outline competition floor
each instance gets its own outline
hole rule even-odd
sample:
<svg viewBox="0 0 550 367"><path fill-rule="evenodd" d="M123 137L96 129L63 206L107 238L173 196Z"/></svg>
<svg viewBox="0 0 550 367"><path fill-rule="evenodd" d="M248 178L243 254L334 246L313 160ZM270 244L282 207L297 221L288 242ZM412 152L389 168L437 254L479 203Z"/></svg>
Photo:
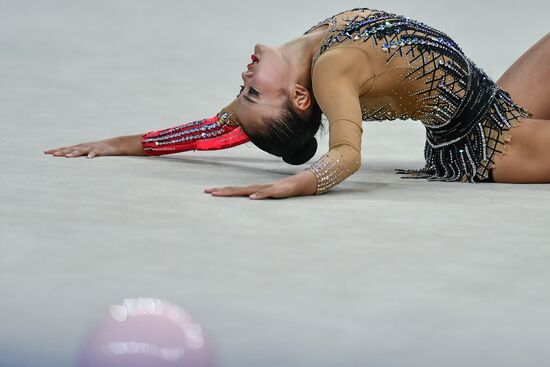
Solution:
<svg viewBox="0 0 550 367"><path fill-rule="evenodd" d="M108 2L34 1L0 2L0 115L2 131L0 189L0 366L205 366L374 366L381 367L546 366L550 357L550 185L515 185L439 183L400 179L392 169L422 167L423 127L414 121L364 124L363 168L328 195L276 201L253 201L246 198L215 198L201 192L206 187L269 182L305 169L287 165L249 145L218 152L195 152L163 157L56 158L42 153L45 149L152 130L213 115L239 91L240 77L255 43L277 45L300 34L316 22L344 9L363 6L405 14L446 31L495 79L531 45L548 32L548 6L534 0L523 1L521 10L509 3L474 1L390 2L319 1L227 2L206 0ZM325 151L329 136L323 135L317 157Z"/></svg>

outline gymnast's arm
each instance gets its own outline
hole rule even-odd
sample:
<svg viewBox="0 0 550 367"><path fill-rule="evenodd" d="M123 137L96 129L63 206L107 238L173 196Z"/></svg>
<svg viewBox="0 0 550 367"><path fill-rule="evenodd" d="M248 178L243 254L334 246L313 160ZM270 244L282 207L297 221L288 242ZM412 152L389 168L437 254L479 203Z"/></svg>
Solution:
<svg viewBox="0 0 550 367"><path fill-rule="evenodd" d="M194 150L212 150L225 149L245 143L249 140L243 130L239 127L234 100L213 117L182 124L157 131L152 131L142 134L123 136L54 149L44 151L45 154L51 154L55 156L76 157L86 155L89 159L98 156L114 156L118 155L139 156L156 156Z"/></svg>
<svg viewBox="0 0 550 367"><path fill-rule="evenodd" d="M329 122L329 151L307 169L314 173L317 179L317 189L315 194L322 194L338 184L358 170L361 164L361 156L362 118L359 97L360 85L357 66L352 57L343 50L334 49L326 53L317 61L313 73L313 89L316 100Z"/></svg>

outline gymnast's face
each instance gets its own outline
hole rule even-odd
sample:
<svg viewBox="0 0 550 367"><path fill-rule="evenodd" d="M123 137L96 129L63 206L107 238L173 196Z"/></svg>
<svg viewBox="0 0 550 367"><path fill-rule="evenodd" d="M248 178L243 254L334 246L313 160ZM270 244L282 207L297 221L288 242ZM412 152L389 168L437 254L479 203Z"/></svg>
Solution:
<svg viewBox="0 0 550 367"><path fill-rule="evenodd" d="M247 67L247 71L242 73L242 78L244 83L238 96L236 107L240 122L246 131L254 132L258 132L263 129L262 122L264 117L275 117L279 115L283 112L283 107L287 99L289 87L293 84L290 63L284 58L279 49L259 44L255 46L252 62Z"/></svg>

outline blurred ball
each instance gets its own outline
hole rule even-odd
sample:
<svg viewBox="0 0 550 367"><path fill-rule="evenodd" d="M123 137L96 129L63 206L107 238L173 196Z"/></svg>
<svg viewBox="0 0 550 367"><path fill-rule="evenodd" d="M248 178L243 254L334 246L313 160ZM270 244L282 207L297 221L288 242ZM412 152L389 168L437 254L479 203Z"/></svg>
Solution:
<svg viewBox="0 0 550 367"><path fill-rule="evenodd" d="M208 348L202 328L183 308L169 302L158 299L148 298L125 299L123 304L111 306L109 315L96 329L90 336L81 350L77 366L82 367L177 367L214 367L213 358Z"/></svg>

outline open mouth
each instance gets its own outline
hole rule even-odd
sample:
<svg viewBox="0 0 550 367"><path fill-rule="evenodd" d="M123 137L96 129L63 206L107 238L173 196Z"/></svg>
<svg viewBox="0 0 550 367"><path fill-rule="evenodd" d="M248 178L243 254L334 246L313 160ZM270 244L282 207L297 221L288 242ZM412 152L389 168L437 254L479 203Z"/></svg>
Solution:
<svg viewBox="0 0 550 367"><path fill-rule="evenodd" d="M251 55L251 58L252 62L246 66L250 70L255 64L259 63L260 60L259 59L256 55Z"/></svg>

